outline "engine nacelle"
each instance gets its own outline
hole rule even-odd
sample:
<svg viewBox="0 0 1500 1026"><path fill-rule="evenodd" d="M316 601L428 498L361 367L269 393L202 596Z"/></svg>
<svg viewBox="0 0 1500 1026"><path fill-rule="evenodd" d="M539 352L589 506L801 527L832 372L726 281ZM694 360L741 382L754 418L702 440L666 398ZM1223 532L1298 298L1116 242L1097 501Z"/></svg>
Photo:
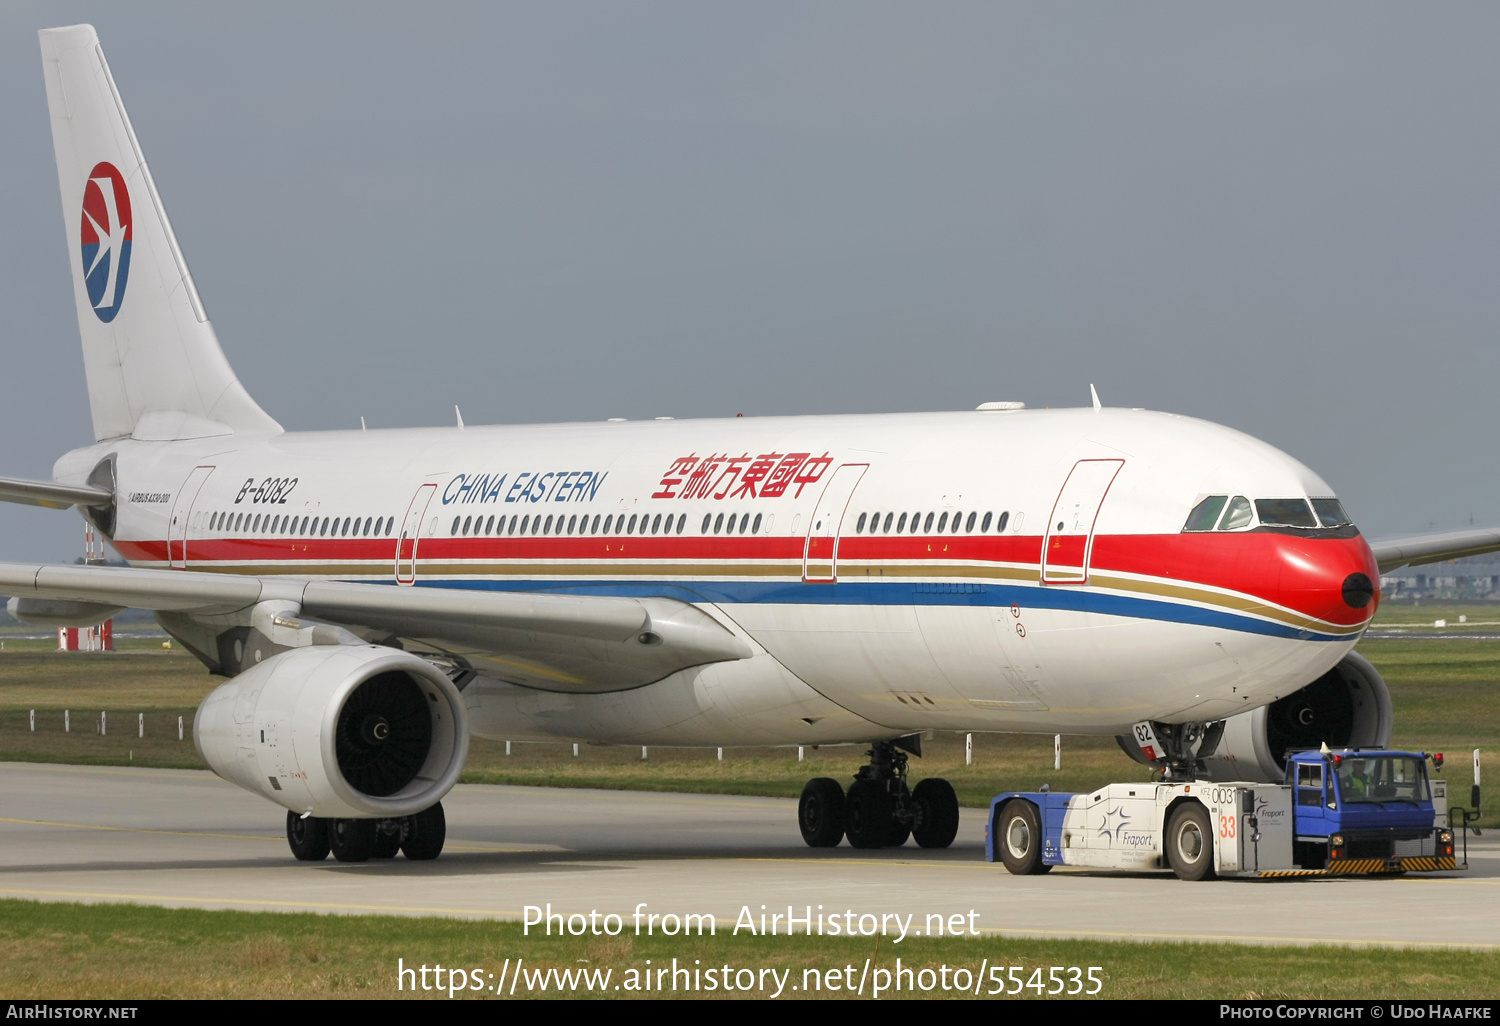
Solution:
<svg viewBox="0 0 1500 1026"><path fill-rule="evenodd" d="M1215 781L1245 780L1280 783L1284 778L1286 755L1290 750L1316 748L1325 742L1331 747L1388 746L1394 720L1388 687L1374 666L1361 655L1351 652L1329 671L1304 688L1272 704L1226 719L1224 731L1213 755L1201 761L1200 773Z"/></svg>
<svg viewBox="0 0 1500 1026"><path fill-rule="evenodd" d="M391 818L412 815L438 802L456 782L467 754L468 736L463 701L453 683L435 666L400 650L380 646L320 645L282 652L229 680L205 698L194 721L194 740L200 754L216 774L293 811L331 818Z"/></svg>

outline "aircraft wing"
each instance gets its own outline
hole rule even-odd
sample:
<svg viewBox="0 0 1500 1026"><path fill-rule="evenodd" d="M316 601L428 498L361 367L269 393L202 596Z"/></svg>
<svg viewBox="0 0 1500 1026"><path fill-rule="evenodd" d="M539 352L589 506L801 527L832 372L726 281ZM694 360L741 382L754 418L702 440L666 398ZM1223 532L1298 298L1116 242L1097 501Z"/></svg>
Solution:
<svg viewBox="0 0 1500 1026"><path fill-rule="evenodd" d="M1482 554L1500 550L1500 530L1487 529L1418 536L1371 543L1371 548L1382 573L1410 564L1423 564Z"/></svg>
<svg viewBox="0 0 1500 1026"><path fill-rule="evenodd" d="M306 619L342 626L372 640L400 639L408 650L434 649L458 663L518 684L562 691L613 691L647 684L690 666L752 657L753 648L709 615L687 603L671 599L419 587L135 568L0 563L0 593L18 598L22 615L29 604L48 616L70 601L86 608L125 607L235 619L261 602L294 603Z"/></svg>
<svg viewBox="0 0 1500 1026"><path fill-rule="evenodd" d="M55 483L8 478L0 478L0 501L5 501L40 506L57 509L66 509L73 506L102 507L110 505L113 501L113 493L107 490L83 486L72 486Z"/></svg>

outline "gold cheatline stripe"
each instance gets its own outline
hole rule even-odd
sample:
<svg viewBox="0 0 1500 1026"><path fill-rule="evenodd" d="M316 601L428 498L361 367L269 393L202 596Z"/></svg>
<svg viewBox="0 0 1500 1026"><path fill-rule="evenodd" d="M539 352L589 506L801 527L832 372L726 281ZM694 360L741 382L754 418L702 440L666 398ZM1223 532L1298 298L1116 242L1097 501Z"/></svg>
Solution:
<svg viewBox="0 0 1500 1026"><path fill-rule="evenodd" d="M771 563L511 563L506 562L418 563L418 576L460 577L587 578L609 577L698 578L756 578L779 577L793 582L803 578L800 562ZM1345 625L1306 616L1259 600L1188 585L1092 573L1088 584L1113 590L1190 601L1272 620L1297 629L1341 636L1358 634L1367 624ZM925 578L1039 582L1038 568L987 564L911 564L887 565L840 562L838 578ZM351 576L386 577L393 573L393 561L357 562L199 565L199 569L236 575Z"/></svg>
<svg viewBox="0 0 1500 1026"><path fill-rule="evenodd" d="M1203 602L1279 621L1298 628L1313 624L1320 633L1352 634L1362 630L1365 624L1353 626L1337 624L1290 611L1254 599L1225 594L1187 585L1161 583L1157 581L1141 580L1096 573L1089 578L1092 584L1117 590L1131 591Z"/></svg>

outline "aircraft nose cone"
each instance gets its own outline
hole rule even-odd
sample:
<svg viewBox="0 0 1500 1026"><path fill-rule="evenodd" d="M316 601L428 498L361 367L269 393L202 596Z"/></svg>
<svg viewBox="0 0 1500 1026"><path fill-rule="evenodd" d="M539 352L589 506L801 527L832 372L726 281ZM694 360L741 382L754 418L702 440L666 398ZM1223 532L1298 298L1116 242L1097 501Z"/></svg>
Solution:
<svg viewBox="0 0 1500 1026"><path fill-rule="evenodd" d="M1371 602L1374 596L1374 586L1370 577L1363 572L1355 572L1345 578L1342 587L1342 594L1345 603L1352 609L1363 609Z"/></svg>
<svg viewBox="0 0 1500 1026"><path fill-rule="evenodd" d="M1281 603L1327 624L1351 627L1369 622L1379 601L1377 566L1367 544L1362 537L1337 538L1278 535L1274 539L1280 565L1278 578Z"/></svg>

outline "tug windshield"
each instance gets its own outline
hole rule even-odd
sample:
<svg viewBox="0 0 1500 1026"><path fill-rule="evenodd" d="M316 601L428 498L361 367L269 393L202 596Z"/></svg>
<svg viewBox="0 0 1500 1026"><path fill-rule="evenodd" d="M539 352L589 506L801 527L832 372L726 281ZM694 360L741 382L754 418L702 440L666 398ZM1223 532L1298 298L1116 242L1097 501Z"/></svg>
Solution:
<svg viewBox="0 0 1500 1026"><path fill-rule="evenodd" d="M1372 756L1344 756L1336 768L1343 802L1351 804L1398 801L1418 803L1428 801L1430 797L1424 763L1417 757L1388 755Z"/></svg>

